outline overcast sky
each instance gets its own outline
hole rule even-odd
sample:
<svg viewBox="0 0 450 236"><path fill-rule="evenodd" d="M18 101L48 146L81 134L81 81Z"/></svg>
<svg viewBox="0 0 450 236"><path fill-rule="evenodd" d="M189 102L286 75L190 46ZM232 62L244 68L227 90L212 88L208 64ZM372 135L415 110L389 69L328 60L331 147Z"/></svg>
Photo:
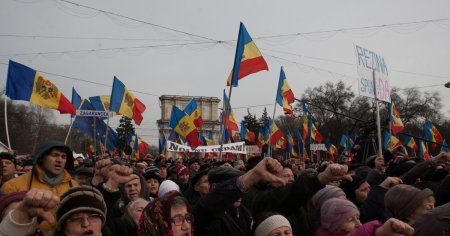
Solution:
<svg viewBox="0 0 450 236"><path fill-rule="evenodd" d="M138 134L151 144L157 144L158 135L156 121L160 118L159 95L170 95L212 96L222 99L222 92L226 87L226 79L232 67L239 24L241 20L262 52L269 66L269 71L263 71L240 80L239 87L233 89L231 103L239 121L247 112L246 106L259 117L264 107L272 114L280 68L284 67L287 79L296 97L301 98L305 89L323 84L329 81L336 82L343 79L356 93L358 88L354 43L384 56L388 67L391 86L403 88L414 86L423 87L420 91L439 91L445 106L440 112L450 118L450 90L441 85L450 81L450 1L389 0L367 1L356 0L276 1L261 0L243 1L215 1L211 0L185 1L166 0L162 1L140 0L128 1L84 0L72 1L95 9L90 9L59 0L1 0L0 7L0 86L5 87L8 60L12 59L38 70L51 73L46 75L70 100L72 85L84 97L110 94L113 76L117 76L147 107L142 125L136 129ZM60 124L68 124L70 119L68 115L58 116ZM118 126L118 117L112 120L112 127ZM277 106L277 114L282 114L282 109ZM418 22L413 24L397 24Z"/></svg>

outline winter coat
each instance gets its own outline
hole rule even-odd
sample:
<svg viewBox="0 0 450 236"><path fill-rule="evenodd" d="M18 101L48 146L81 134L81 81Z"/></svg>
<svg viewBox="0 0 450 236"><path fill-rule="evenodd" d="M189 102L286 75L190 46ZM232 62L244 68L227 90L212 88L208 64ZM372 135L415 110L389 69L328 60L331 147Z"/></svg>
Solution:
<svg viewBox="0 0 450 236"><path fill-rule="evenodd" d="M313 224L308 214L308 210L307 206L313 195L319 190L325 186L318 181L317 177L311 177L301 176L292 183L287 185L263 192L256 196L253 202L252 212L252 216L255 217L264 212L268 211L280 213L288 219L292 227L293 235L300 236L313 234Z"/></svg>
<svg viewBox="0 0 450 236"><path fill-rule="evenodd" d="M199 200L193 209L194 217L194 231L196 236L227 236L231 235L236 236L245 236L250 235L251 213L243 204L237 208L233 207L233 203L241 197L242 193L236 185L237 178L232 178L219 184L207 195Z"/></svg>

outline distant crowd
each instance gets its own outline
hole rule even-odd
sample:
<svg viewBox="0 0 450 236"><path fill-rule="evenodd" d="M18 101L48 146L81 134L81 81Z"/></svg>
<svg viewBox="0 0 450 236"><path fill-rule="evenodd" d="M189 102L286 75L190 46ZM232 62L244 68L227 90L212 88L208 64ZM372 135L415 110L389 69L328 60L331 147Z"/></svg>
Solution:
<svg viewBox="0 0 450 236"><path fill-rule="evenodd" d="M408 159L393 150L348 163L334 163L330 161L314 162L301 159L286 159L267 157L253 157L246 160L236 157L234 161L220 161L215 158L186 157L180 158L167 158L163 155L153 156L149 154L136 161L125 160L108 154L92 157L74 157L70 147L57 141L48 141L41 144L33 155L18 157L6 152L0 153L1 162L0 183L0 235L17 236L23 235L114 236L136 235L141 236L286 236L291 235L304 236L380 236L403 235L432 236L450 235L450 153L441 153L428 160L418 158Z"/></svg>

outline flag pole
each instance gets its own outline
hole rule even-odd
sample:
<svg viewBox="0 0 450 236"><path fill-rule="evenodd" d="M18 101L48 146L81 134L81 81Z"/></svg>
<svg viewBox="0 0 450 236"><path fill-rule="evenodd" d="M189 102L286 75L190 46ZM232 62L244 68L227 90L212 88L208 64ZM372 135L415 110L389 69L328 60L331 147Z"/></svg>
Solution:
<svg viewBox="0 0 450 236"><path fill-rule="evenodd" d="M65 140L64 144L67 144L68 139L71 132L71 131L73 124L72 120L72 116L71 117L70 122L70 126L67 134ZM84 103L84 98L83 100L77 110L81 109L82 104ZM74 120L75 120L77 115L75 114L74 118L73 119Z"/></svg>
<svg viewBox="0 0 450 236"><path fill-rule="evenodd" d="M378 151L378 155L381 156L382 154L382 150L381 133L380 115L379 108L379 102L377 97L376 82L375 74L375 70L372 71L372 72L374 88L374 92L376 104L377 120L377 124L378 142L378 147L379 145Z"/></svg>
<svg viewBox="0 0 450 236"><path fill-rule="evenodd" d="M97 135L96 124L96 120L94 117L93 121L94 131L93 137L94 145L94 154L97 155L97 141L96 137Z"/></svg>
<svg viewBox="0 0 450 236"><path fill-rule="evenodd" d="M222 153L224 138L225 133L225 129L223 126L223 122L224 118L226 123L228 120L228 112L232 112L227 110L228 106L229 105L225 105L225 101L223 101L223 109L221 125L222 129L220 141L219 156L219 161L222 161ZM228 102L231 109L231 98L233 85L231 83L230 86L228 98ZM225 117L225 118L223 117L224 115Z"/></svg>
<svg viewBox="0 0 450 236"><path fill-rule="evenodd" d="M273 112L272 119L272 123L269 128L270 129L269 137L268 152L270 158L272 153L271 143L272 133L272 128L274 121L275 123L274 117L276 112L277 102L275 98L275 102Z"/></svg>
<svg viewBox="0 0 450 236"><path fill-rule="evenodd" d="M110 116L109 113L110 113L108 110L107 125L105 135L105 139L104 144L106 150L107 148L108 135L109 127ZM104 153L105 152L101 153L104 154Z"/></svg>
<svg viewBox="0 0 450 236"><path fill-rule="evenodd" d="M7 99L8 99L6 95L5 94L5 98L4 100L5 104L4 105L5 127L7 140L8 146L8 147L11 151L11 147L9 135L8 123L7 116Z"/></svg>

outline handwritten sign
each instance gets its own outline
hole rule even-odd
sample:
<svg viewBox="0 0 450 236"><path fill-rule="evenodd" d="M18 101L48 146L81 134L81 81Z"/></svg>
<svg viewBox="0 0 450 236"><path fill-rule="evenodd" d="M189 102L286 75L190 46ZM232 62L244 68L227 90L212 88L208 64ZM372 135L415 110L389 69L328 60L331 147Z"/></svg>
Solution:
<svg viewBox="0 0 450 236"><path fill-rule="evenodd" d="M359 84L359 91L360 95L378 99L387 102L391 102L390 89L388 68L383 57L379 55L374 52L359 46L355 45L356 54L357 58L357 71Z"/></svg>

